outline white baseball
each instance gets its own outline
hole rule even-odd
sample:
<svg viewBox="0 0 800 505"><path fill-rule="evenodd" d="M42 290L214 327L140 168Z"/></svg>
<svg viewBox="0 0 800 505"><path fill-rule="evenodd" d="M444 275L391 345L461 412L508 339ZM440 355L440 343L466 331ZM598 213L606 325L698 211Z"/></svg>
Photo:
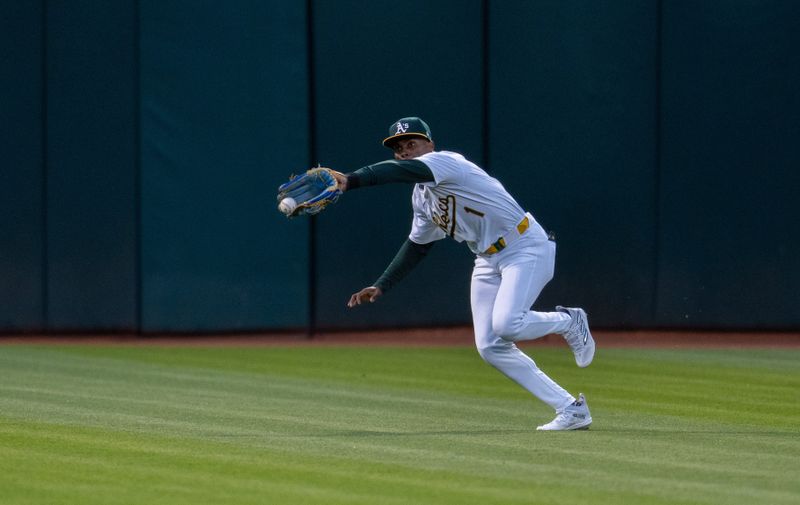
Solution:
<svg viewBox="0 0 800 505"><path fill-rule="evenodd" d="M290 215L295 209L297 205L296 201L290 197L282 199L278 206L279 211L286 215Z"/></svg>

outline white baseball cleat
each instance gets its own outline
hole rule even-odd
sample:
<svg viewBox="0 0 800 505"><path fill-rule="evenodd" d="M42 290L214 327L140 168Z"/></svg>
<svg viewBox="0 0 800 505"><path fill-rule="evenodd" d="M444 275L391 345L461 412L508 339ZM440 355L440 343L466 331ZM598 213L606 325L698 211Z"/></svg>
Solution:
<svg viewBox="0 0 800 505"><path fill-rule="evenodd" d="M562 411L557 413L556 418L548 424L542 425L537 427L537 431L554 431L577 430L584 430L588 429L592 422L592 418L585 400L585 396L581 393L578 399L567 407Z"/></svg>
<svg viewBox="0 0 800 505"><path fill-rule="evenodd" d="M582 368L589 366L593 359L595 351L595 342L591 334L586 313L582 308L570 308L557 306L556 310L569 314L572 320L571 324L563 336L573 351L577 365Z"/></svg>

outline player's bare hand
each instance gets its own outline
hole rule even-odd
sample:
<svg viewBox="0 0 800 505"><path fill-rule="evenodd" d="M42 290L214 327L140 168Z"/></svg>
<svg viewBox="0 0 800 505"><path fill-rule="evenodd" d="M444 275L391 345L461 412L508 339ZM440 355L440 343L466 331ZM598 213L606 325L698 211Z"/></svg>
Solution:
<svg viewBox="0 0 800 505"><path fill-rule="evenodd" d="M361 290L358 292L353 294L350 299L347 305L351 308L357 305L368 302L372 303L383 294L382 290L377 287L371 286Z"/></svg>
<svg viewBox="0 0 800 505"><path fill-rule="evenodd" d="M347 176L341 172L335 171L332 170L331 172L333 176L337 181L339 185L339 187L343 192L347 190Z"/></svg>

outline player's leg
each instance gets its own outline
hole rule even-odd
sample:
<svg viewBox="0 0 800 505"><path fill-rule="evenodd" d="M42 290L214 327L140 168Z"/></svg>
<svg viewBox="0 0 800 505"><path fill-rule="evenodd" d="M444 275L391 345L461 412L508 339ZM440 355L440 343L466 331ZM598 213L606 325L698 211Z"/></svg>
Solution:
<svg viewBox="0 0 800 505"><path fill-rule="evenodd" d="M502 279L493 308L492 321L494 332L506 340L512 341L532 340L550 334L563 333L569 328L571 321L569 314L562 312L538 312L530 309L544 287L553 278L555 257L555 242L538 239L531 239L515 245L515 249L509 251L499 262Z"/></svg>
<svg viewBox="0 0 800 505"><path fill-rule="evenodd" d="M576 364L580 367L586 367L592 362L595 351L595 343L589 328L585 312L579 308L569 308L557 307L557 312L537 312L530 309L546 284L552 279L555 259L555 243L534 238L530 238L523 243L515 243L515 247L499 258L498 263L502 278L493 307L492 321L493 331L505 340L513 342L536 339L548 334L554 333L562 335L570 346L575 356Z"/></svg>
<svg viewBox="0 0 800 505"><path fill-rule="evenodd" d="M539 369L533 360L518 349L514 343L501 338L494 332L492 323L495 301L502 279L497 268L484 258L478 258L473 273L471 288L471 302L476 345L483 359L538 398L556 410L562 410L576 399L557 384Z"/></svg>

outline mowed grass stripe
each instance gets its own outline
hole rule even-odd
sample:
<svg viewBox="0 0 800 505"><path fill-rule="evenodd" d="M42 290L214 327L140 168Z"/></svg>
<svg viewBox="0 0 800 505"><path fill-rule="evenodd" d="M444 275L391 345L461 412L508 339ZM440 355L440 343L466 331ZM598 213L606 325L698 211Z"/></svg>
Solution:
<svg viewBox="0 0 800 505"><path fill-rule="evenodd" d="M726 494L737 492L730 490L728 485L723 483L711 484L683 481L679 488L692 493L707 491ZM193 453L196 449L191 447L190 450L178 455L185 457L186 461L179 461L181 470L174 475L176 482L180 482L187 478L186 467L193 475L198 473L198 465L194 458ZM106 466L106 462L87 462L85 457L76 457L73 452L68 457L56 458L55 462L70 466L78 464L87 466L89 471L93 472ZM628 481L626 485L647 486L641 489L652 489L655 485L657 490L664 485L673 482L675 478L663 478L656 476L644 478L640 477L633 481ZM390 481L397 483L423 485L417 481L407 482L409 478L397 478L395 469L390 477L385 474L376 474L361 475L359 479L365 478L382 482ZM139 458L135 458L131 464L126 464L115 456L115 468L126 475L136 475L138 470L140 474L142 469L138 466L141 462ZM584 479L595 479L592 485L594 488L599 481L601 490L605 487L601 484L608 481L608 471L597 469L582 473ZM169 470L168 466L163 468L148 458L146 472L142 479L136 479L144 482L156 475L163 474ZM327 474L342 478L352 476L349 470L340 470L340 466L336 463L325 470ZM434 480L426 479L429 483L425 487L433 486L437 489L447 489L451 487L443 484L453 477L449 475L442 475L442 480ZM152 450L157 452L160 446L141 449L140 442L136 444L128 444L128 448L135 447L139 456L150 455ZM512 482L507 474L489 476L494 480L504 481L515 489L525 481ZM461 483L458 487L478 492L483 495L485 486L468 485L464 488L465 483ZM98 447L106 447L113 444L108 439L101 441L89 441L88 448L91 449L92 443ZM552 477L548 472L541 473L537 471L533 474L535 479L540 480ZM295 465L293 470L305 473L309 471L313 474L314 469ZM87 441L83 440L75 445L87 453ZM237 477L233 477L234 482L237 487L247 484ZM771 498L780 500L781 493L768 493ZM224 458L226 467L230 465L232 458L226 455ZM284 464L281 469L288 472L293 468ZM309 486L312 481L304 480L301 487ZM176 456L176 450L168 451L172 456ZM222 454L227 454L227 448L218 452ZM282 485L284 490L291 489L291 486ZM245 459L247 464L255 463L250 459ZM174 491L174 487L167 487L166 491ZM335 498L337 493L331 493L330 498ZM269 490L275 492L274 485ZM346 499L356 499L349 495ZM639 462L629 462L634 465ZM46 454L50 454L49 447ZM521 497L526 495L522 492ZM568 471L567 475L571 476Z"/></svg>
<svg viewBox="0 0 800 505"><path fill-rule="evenodd" d="M392 415L398 426L434 420L442 427L441 413L465 415L458 423L460 428L493 430L491 425L481 421L481 413L491 408L460 402L413 398L337 391L332 393L327 386L321 387L313 384L284 386L273 382L248 394L234 389L235 381L219 379L219 390L197 390L193 387L183 392L172 385L164 385L124 395L114 392L119 388L132 387L124 381L118 382L101 381L99 386L90 388L72 384L62 378L51 387L0 385L4 402L26 403L31 414L38 411L41 418L67 420L78 417L87 422L94 418L99 422L120 422L127 418L134 422L144 416L164 421L193 419L202 426L219 422L226 426L241 424L249 426L255 421L282 422L327 429L346 429L358 420L365 429L370 429L369 418L377 416L380 424L373 428L384 428L384 409L394 410ZM277 397L274 392L288 390L292 397ZM530 417L517 411L521 421ZM161 400L155 399L162 395L167 398Z"/></svg>
<svg viewBox="0 0 800 505"><path fill-rule="evenodd" d="M457 399L443 398L437 395L427 399L427 391L435 391L428 383L427 388L419 389L407 384L402 387L370 384L365 381L347 384L348 388L342 388L339 383L326 377L321 380L299 374L295 376L210 369L194 369L183 366L173 367L143 363L133 360L137 367L121 367L119 360L90 359L57 354L49 358L57 361L57 365L48 368L47 375L43 376L48 387L53 387L52 375L62 375L70 380L63 388L79 385L89 391L103 390L116 384L128 384L133 380L139 385L142 395L147 395L151 388L158 388L163 395L171 390L185 396L187 386L205 398L227 398L238 391L242 391L246 394L279 394L282 390L289 398L301 393L383 402L406 403L410 405L430 404L434 405L446 401L453 407L460 407L468 410L474 407L473 403ZM42 376L38 371L30 371L33 365L43 366L46 362L37 357L17 357L4 363L0 355L0 367L11 369L16 368L27 384L35 384L38 377ZM506 386L505 380L500 380L501 386ZM524 397L524 392L517 395Z"/></svg>
<svg viewBox="0 0 800 505"><path fill-rule="evenodd" d="M119 384L128 389L130 381L135 380L142 390L135 389L125 396L124 403L138 412L142 402L158 409L161 416L169 412L182 418L184 408L193 409L193 415L207 411L219 416L219 411L248 418L266 416L275 421L314 423L314 416L324 417L326 405L338 413L343 425L349 425L353 418L365 420L364 415L375 411L377 407L390 410L397 402L406 404L398 414L398 425L402 426L402 417L409 417L416 420L432 409L444 409L446 413L459 417L459 424L482 418L487 409L487 404L445 399L440 396L429 398L425 392L406 395L389 392L378 393L366 392L354 386L347 390L339 390L313 382L303 381L299 383L284 378L262 377L237 373L235 377L206 371L175 373L167 373L160 367L145 374L138 372L120 376L112 383L106 378L95 379L89 384L73 384L65 380L56 382L51 395L63 398L69 407L74 404L70 396L77 395L98 400L105 398L112 403L122 401L117 397L104 396L105 392ZM518 401L516 407L508 408L496 402L488 406L492 411L511 416L506 420L509 424L524 427L533 422L533 416L527 409L521 410ZM658 413L663 409L671 409L671 403L640 400L619 402L631 410L644 407ZM282 402L292 409L280 409L294 414L281 416L274 416L277 404ZM79 361L69 368L79 369L82 374L92 368ZM493 429L495 420L479 422L475 426ZM178 384L163 380L164 376L177 377L182 381ZM303 411L302 406L309 404L309 399L313 402L314 412ZM707 412L716 410L704 400L702 407ZM367 400L362 406L354 405L351 400ZM289 398L277 396L278 390L285 390ZM551 415L542 405L533 405L544 411L543 416ZM680 428L680 419L676 420L669 428ZM245 413L235 409L240 405L247 405ZM105 367L92 371L101 377ZM23 383L31 383L35 377L27 376ZM113 406L112 411L118 415L120 406ZM114 364L112 368L118 374L119 364ZM267 397L270 403L262 404L260 400ZM138 392L145 399L130 396ZM216 389L200 389L212 384ZM90 409L95 416L100 407ZM165 398L159 402L149 398ZM151 378L153 383L142 381ZM342 412L351 414L342 416Z"/></svg>
<svg viewBox="0 0 800 505"><path fill-rule="evenodd" d="M354 396L364 396L374 402L380 403L387 402L406 402L411 405L428 402L434 404L442 403L442 399L427 400L418 394L406 398L400 395L371 395L365 396L363 392L355 393L352 389L345 392L332 391L328 387L319 392L323 395ZM657 409L670 405L669 403L649 402L640 399L636 401L629 401L625 404L632 408L644 406L648 409ZM275 389L279 387L286 387L295 393L301 390L308 392L308 383L299 387L275 384L274 380L270 378L271 386L266 391L260 391L274 397ZM213 394L232 395L230 379L224 379L223 392L212 392ZM453 408L465 405L463 401L450 402L446 408ZM247 387L251 386L252 377L245 377L241 379ZM220 378L203 378L201 380L219 384ZM706 404L701 406L708 411L713 409ZM469 410L471 403L467 403L465 410ZM204 392L204 399L208 397L208 392ZM256 385L255 388L259 388L263 385ZM129 380L125 376L123 380ZM182 377L186 379L185 373ZM494 408L500 407L496 404ZM193 389L197 387L193 384ZM754 403L751 398L750 403ZM383 407L388 405L379 405Z"/></svg>
<svg viewBox="0 0 800 505"><path fill-rule="evenodd" d="M121 474L125 476L120 503L224 503L232 499L231 489L236 489L235 503L262 503L265 495L271 503L282 498L288 500L282 503L291 503L315 498L320 502L357 503L374 503L378 496L376 492L364 491L363 486L350 489L340 480L335 483L315 482L313 469L305 466L282 466L280 470L251 462L245 467L198 460L196 456L187 454L185 458L138 458L128 462L116 462L110 466L107 458L87 456L53 455L50 450L41 451L41 461L46 461L60 483L52 485L37 483L34 492L49 493L61 503L65 494L75 495L75 503L108 503L108 496L120 495ZM80 468L85 474L76 478L75 468ZM213 486L202 486L203 481L214 482ZM91 496L99 496L103 498L93 500ZM36 471L36 466L25 471ZM403 500L398 498L394 503L399 503ZM115 454L113 459L118 460L119 456ZM24 450L28 454L36 451ZM83 496L89 496L85 502Z"/></svg>
<svg viewBox="0 0 800 505"><path fill-rule="evenodd" d="M425 367L410 370L417 375L413 385L387 373L371 376L378 363L385 362L384 370L402 370L404 362L432 363L427 349L386 350L365 348L357 353L370 364L361 368L341 350L313 349L260 349L230 352L218 349L172 349L163 356L158 348L132 352L129 360L119 348L95 349L0 348L0 416L0 449L16 430L31 439L53 431L64 434L85 433L75 444L97 454L99 463L123 450L111 442L123 438L142 445L147 457L165 460L160 471L168 473L170 463L186 469L184 458L194 458L208 466L225 466L218 453L238 453L258 469L256 478L263 486L235 484L236 476L198 471L195 491L165 488L164 493L194 497L194 503L393 503L416 496L416 503L563 503L564 498L602 503L749 503L767 500L771 503L793 503L800 494L792 461L798 450L796 424L762 422L782 411L788 421L797 420L797 410L766 406L761 418L733 421L732 413L715 420L720 404L707 409L702 402L720 384L700 384L697 399L683 398L669 415L651 412L648 389L626 395L633 408L622 408L594 382L607 382L614 392L613 372L592 365L588 372L569 368L557 349L536 350L537 360L587 381L596 424L589 433L535 434L535 420L547 421L551 414L489 368L461 350L441 350L456 353L448 361L463 384L442 389L441 374L427 386ZM715 360L728 371L739 367L751 374L745 354ZM609 363L645 360L652 351L639 355L609 354ZM67 460L57 463L62 473L42 480L56 484L71 474ZM312 353L311 360L323 369L288 366L305 363L292 352ZM178 454L147 452L161 445L188 449ZM582 479L592 480L591 497L571 484ZM499 385L497 398L483 398L486 382ZM24 462L26 452L18 446L11 458ZM327 368L351 367L329 379ZM0 475L0 488L11 480L13 473ZM765 373L761 378L765 385L780 380ZM757 398L746 393L738 399L744 405ZM203 493L213 482L217 493ZM63 442L56 439L49 445L59 448ZM314 492L303 493L304 481ZM340 480L353 488L344 492Z"/></svg>
<svg viewBox="0 0 800 505"><path fill-rule="evenodd" d="M351 493L342 494L342 489L348 489L350 483L372 482L378 489L386 490L385 485L397 485L401 491L406 492L416 489L424 494L429 492L435 495L446 490L449 494L490 496L497 493L494 485L452 474L444 473L436 479L431 479L431 471L411 467L404 469L375 463L367 467L353 468L354 462L325 458L304 464L298 463L287 452L278 460L268 455L254 456L248 453L242 454L235 448L221 447L216 450L202 450L181 440L177 441L178 450L174 441L161 442L153 444L141 439L126 439L121 445L117 436L97 438L83 432L78 435L72 434L48 438L70 450L69 455L57 457L58 462L68 465L85 465L92 471L105 469L106 463L75 455L75 450L86 455L98 450L114 449L128 456L115 457L114 466L126 475L144 474L143 482L167 473L169 464L163 466L154 461L153 455L163 455L176 461L182 469L178 476L179 482L188 467L193 474L203 472L207 463L211 463L212 471L222 468L229 469L218 475L212 473L209 477L218 482L217 476L230 481L238 488L249 481L252 474L260 475L260 492L274 493L276 477L284 490L294 490L301 495L308 494L308 488L314 488L314 475L321 473L328 477L335 477L341 489L325 498L335 499L337 494L346 498L343 503L358 498L357 485ZM37 451L26 438L17 450L28 455ZM50 444L40 451L44 458L53 459ZM503 491L502 497L517 494L524 498L525 492L516 493ZM402 492L395 501L409 500ZM198 461L197 452L203 453L202 458L212 461ZM366 501L375 499L374 495L368 493ZM34 437L40 444L42 437ZM298 480L296 484L288 484L292 480Z"/></svg>
<svg viewBox="0 0 800 505"><path fill-rule="evenodd" d="M723 366L727 375L720 376L720 371L713 368L686 365L687 357L671 351L662 351L673 358L668 369L655 369L645 363L653 356L659 357L659 351L633 351L644 355L645 359L628 357L631 351L614 349L613 354L624 356L621 360L612 355L594 365L587 374L581 371L592 386L603 391L608 398L634 399L632 403L643 404L636 393L647 387L653 401L645 407L649 409L654 405L670 406L677 399L680 403L708 407L714 402L740 403L736 394L724 394L752 391L747 406L769 405L784 398L780 394L790 394L800 388L800 374L775 372L770 365L766 370L748 369L741 366ZM475 383L476 379L491 384L499 398L522 398L526 394L514 388L508 388L505 379L487 368L468 350L469 360L464 361L463 352L455 353L462 356L460 363L450 359L463 369L466 361L474 363L473 374L460 374L465 383ZM438 386L429 384L425 389L416 387L416 382L393 388L371 376L366 380L375 381L381 392L370 397L376 401L381 401L381 397L392 397L392 401L416 404L427 401L420 393ZM146 374L155 375L162 382L167 379L173 381L191 380L197 388L197 382L206 382L215 386L221 376L201 376L208 371L203 369L195 373L176 373L173 368L164 370L155 367ZM282 378L298 377L300 389L307 389L303 376L307 374L312 378L320 365L326 365L322 372L341 370L333 360L315 361L312 356L310 361L314 366L299 367ZM365 385L366 381L350 381L347 391L336 389L337 381L325 375L325 383L330 386L320 393L346 396L369 394L352 387ZM554 376L570 378L576 374L569 357L560 352L560 359L549 368ZM128 348L134 361L156 357L165 360L164 356L136 348ZM245 388L264 387L264 384L252 384L254 374L243 374L240 378ZM274 383L274 379L282 375L270 372L269 380L277 387L293 389L286 379L279 385ZM226 363L216 351L204 353L216 359L205 361L212 364ZM256 366L251 364L242 368L262 370L272 362L261 363L256 360ZM166 349L169 358L182 358L180 349ZM400 368L402 380L418 371L412 366L406 371ZM114 370L118 367L118 362L109 359L104 365ZM415 390L414 396L408 397L400 393L409 389ZM553 355L552 349L540 349L535 352ZM779 362L792 363L782 354L777 356ZM114 354L124 355L126 349L114 348ZM72 365L84 369L87 365L83 361ZM709 388L713 385L716 394L708 395ZM744 351L749 362L753 351ZM223 375L222 380L231 381L233 377ZM188 363L204 361L189 358ZM716 379L701 379L716 374ZM604 377L612 377L615 381L607 382ZM330 351L340 353L347 350L334 349ZM187 366L176 359L178 367ZM275 352L285 353L287 349L279 349ZM707 355L707 351L693 351ZM437 358L444 350L438 350ZM190 351L190 357L198 354ZM726 364L731 362L717 358ZM423 375L419 383L425 383ZM352 378L355 371L348 374ZM633 373L625 371L635 369ZM455 403L464 403L457 399Z"/></svg>

